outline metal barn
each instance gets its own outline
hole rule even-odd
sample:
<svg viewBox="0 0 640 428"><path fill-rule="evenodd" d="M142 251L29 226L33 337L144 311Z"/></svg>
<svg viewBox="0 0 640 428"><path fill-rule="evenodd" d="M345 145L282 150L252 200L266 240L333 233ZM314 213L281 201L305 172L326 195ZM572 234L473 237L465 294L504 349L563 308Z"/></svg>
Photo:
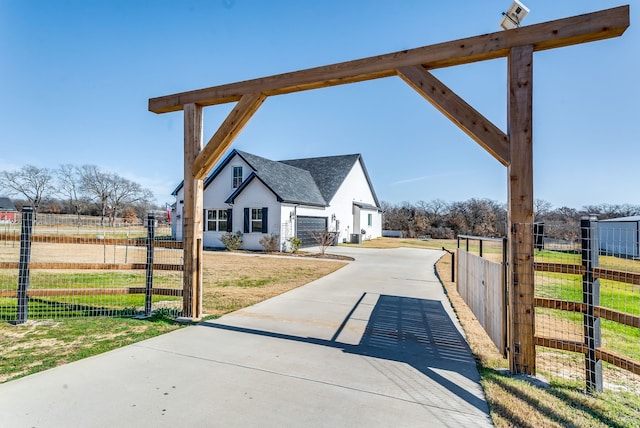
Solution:
<svg viewBox="0 0 640 428"><path fill-rule="evenodd" d="M636 259L640 258L640 216L632 216L628 217L623 217L599 221L599 236L600 254Z"/></svg>

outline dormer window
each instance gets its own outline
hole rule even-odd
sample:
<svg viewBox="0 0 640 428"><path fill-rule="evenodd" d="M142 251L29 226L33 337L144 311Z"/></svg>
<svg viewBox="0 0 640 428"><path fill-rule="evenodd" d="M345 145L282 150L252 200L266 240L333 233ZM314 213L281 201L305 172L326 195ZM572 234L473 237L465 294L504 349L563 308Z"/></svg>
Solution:
<svg viewBox="0 0 640 428"><path fill-rule="evenodd" d="M242 166L234 166L233 168L233 172L232 187L235 189L239 187L241 185L242 181Z"/></svg>

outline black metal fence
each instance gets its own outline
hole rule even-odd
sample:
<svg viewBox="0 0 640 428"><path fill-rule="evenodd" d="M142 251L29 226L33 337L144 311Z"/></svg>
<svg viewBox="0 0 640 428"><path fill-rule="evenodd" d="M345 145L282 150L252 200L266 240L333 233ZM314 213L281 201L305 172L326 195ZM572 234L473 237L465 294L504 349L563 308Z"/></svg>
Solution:
<svg viewBox="0 0 640 428"><path fill-rule="evenodd" d="M594 216L582 218L580 229L579 251L568 251L552 246L537 250L535 256L535 283L537 363L540 373L550 377L585 383L587 390L596 392L611 388L640 394L640 262L621 253L603 250L605 242L616 240L619 248L627 248L629 242L637 239L636 234L609 227L604 231L600 229L599 220Z"/></svg>
<svg viewBox="0 0 640 428"><path fill-rule="evenodd" d="M144 222L120 223L106 226L96 218L59 215L35 214L31 207L24 207L19 223L0 223L0 320L23 324L29 319L83 316L118 316L149 315L157 308L169 308L178 315L182 309L182 258L181 243L170 240L170 232L167 226L159 227L153 213L149 213Z"/></svg>

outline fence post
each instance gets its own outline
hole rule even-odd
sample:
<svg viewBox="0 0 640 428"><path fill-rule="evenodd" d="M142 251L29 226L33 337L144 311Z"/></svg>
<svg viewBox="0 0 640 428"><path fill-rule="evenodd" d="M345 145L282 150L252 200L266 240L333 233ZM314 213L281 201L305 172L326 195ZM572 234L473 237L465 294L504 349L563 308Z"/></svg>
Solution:
<svg viewBox="0 0 640 428"><path fill-rule="evenodd" d="M503 330L502 334L504 339L502 349L502 354L504 358L508 358L508 343L507 338L509 337L508 326L509 318L508 320L509 306L509 285L508 278L509 280L508 255L508 240L505 236L502 240L502 263L503 269L502 273L503 277L503 310Z"/></svg>
<svg viewBox="0 0 640 428"><path fill-rule="evenodd" d="M155 213L148 213L147 220L147 235L146 248L147 252L146 267L146 276L145 299L145 316L150 316L152 308L153 273L154 251L153 243L155 236Z"/></svg>
<svg viewBox="0 0 640 428"><path fill-rule="evenodd" d="M601 347L601 331L600 318L594 317L594 306L600 305L600 279L594 279L593 268L597 267L599 262L599 248L598 221L597 216L584 216L581 220L581 248L582 262L585 272L582 279L583 289L583 301L586 305L586 311L583 317L584 333L584 339L587 350L585 357L585 366L586 388L588 392L602 392L603 388L602 379L602 361L596 358L596 349Z"/></svg>
<svg viewBox="0 0 640 428"><path fill-rule="evenodd" d="M30 277L29 267L31 251L31 240L33 221L33 207L29 206L24 206L22 210L22 219L20 245L19 271L17 297L17 305L16 324L21 324L26 322L28 318L28 300L27 291L29 287Z"/></svg>
<svg viewBox="0 0 640 428"><path fill-rule="evenodd" d="M455 282L455 251L451 251L447 250L443 245L442 250L448 253L452 256L451 269L451 282Z"/></svg>

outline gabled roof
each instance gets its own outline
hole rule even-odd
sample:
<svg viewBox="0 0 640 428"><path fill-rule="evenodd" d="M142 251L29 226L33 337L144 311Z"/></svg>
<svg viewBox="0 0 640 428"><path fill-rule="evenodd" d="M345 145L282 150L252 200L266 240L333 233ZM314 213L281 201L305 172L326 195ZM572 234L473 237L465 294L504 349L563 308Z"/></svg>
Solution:
<svg viewBox="0 0 640 428"><path fill-rule="evenodd" d="M361 155L359 154L352 154L348 155L343 155L311 158L286 160L280 162L309 171L313 177L326 201L330 202L344 181L356 162L360 162L362 168L366 179L377 207L381 206L374 191L372 184Z"/></svg>
<svg viewBox="0 0 640 428"><path fill-rule="evenodd" d="M7 197L0 197L0 211L4 211L17 212L17 210L15 206L11 200Z"/></svg>
<svg viewBox="0 0 640 428"><path fill-rule="evenodd" d="M244 152L237 151L238 156L242 157L248 165L252 168L254 172L248 176L230 197L225 201L228 203L233 203L236 197L256 178L272 191L277 198L279 202L296 203L317 206L326 206L327 204L321 194L310 173L307 171Z"/></svg>
<svg viewBox="0 0 640 428"><path fill-rule="evenodd" d="M227 156L204 181L204 189L208 186L232 160L235 156L239 156L253 171L225 202L233 203L234 199L255 179L259 180L274 193L279 202L294 203L316 206L327 206L353 167L356 162L360 162L377 206L380 206L360 154L358 154L278 161L274 161L249 153L234 149ZM182 187L182 182L171 194L175 196Z"/></svg>

